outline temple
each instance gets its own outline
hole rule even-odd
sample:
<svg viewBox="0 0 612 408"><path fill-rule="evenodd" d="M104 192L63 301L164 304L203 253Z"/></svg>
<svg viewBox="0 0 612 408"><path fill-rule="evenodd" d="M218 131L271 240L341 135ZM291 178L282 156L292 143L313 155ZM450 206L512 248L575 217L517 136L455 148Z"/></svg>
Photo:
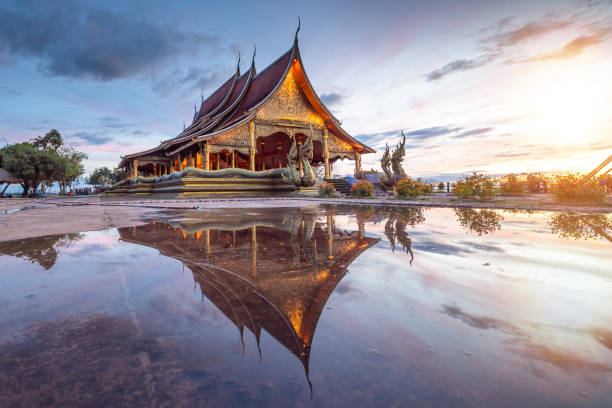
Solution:
<svg viewBox="0 0 612 408"><path fill-rule="evenodd" d="M181 221L158 222L141 226L118 229L122 241L148 246L157 249L162 254L179 260L192 271L194 280L202 291L202 299L206 298L237 327L242 341L246 327L254 336L259 349L262 329L267 332L302 362L307 378L310 351L317 324L327 301L355 258L380 240L365 236L362 222L356 232L340 229L334 225L334 215L330 210L321 223L316 213L301 211L285 216L279 214L276 219L268 217L263 220L257 214L239 213L222 221L213 214L193 213L193 219L187 212Z"/></svg>
<svg viewBox="0 0 612 408"><path fill-rule="evenodd" d="M235 72L195 110L192 122L177 136L149 150L123 156L118 167L126 169L127 179L112 188L111 193L175 193L289 191L312 186L315 180L312 167L325 166L325 179L330 179L332 164L338 160L348 159L355 161L355 175L361 176L361 155L375 152L372 148L362 144L342 129L340 121L334 117L316 94L305 72L298 46L298 36L296 31L294 46L258 74L255 68L255 52L248 71L241 74L239 60Z"/></svg>

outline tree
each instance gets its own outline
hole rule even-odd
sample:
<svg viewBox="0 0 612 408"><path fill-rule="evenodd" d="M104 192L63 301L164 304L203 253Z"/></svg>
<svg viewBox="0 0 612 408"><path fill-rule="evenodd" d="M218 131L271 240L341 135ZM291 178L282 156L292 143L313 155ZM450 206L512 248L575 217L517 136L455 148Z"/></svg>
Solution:
<svg viewBox="0 0 612 408"><path fill-rule="evenodd" d="M36 148L30 143L25 142L4 147L0 151L4 168L15 175L19 179L24 191L22 195L27 196L30 190L36 191L41 183L50 181L55 179L63 167L63 160L61 156L55 152Z"/></svg>
<svg viewBox="0 0 612 408"><path fill-rule="evenodd" d="M106 167L95 168L88 179L88 183L94 185L107 186L111 184L112 176L112 171Z"/></svg>
<svg viewBox="0 0 612 408"><path fill-rule="evenodd" d="M41 149L57 152L64 144L63 139L60 133L56 129L52 129L43 136L39 136L32 140L31 144L36 148Z"/></svg>
<svg viewBox="0 0 612 408"><path fill-rule="evenodd" d="M76 150L71 146L65 145L58 149L58 153L64 159L62 170L58 176L57 179L60 189L60 194L65 195L66 193L66 187L70 187L84 172L83 160L88 158L87 154Z"/></svg>

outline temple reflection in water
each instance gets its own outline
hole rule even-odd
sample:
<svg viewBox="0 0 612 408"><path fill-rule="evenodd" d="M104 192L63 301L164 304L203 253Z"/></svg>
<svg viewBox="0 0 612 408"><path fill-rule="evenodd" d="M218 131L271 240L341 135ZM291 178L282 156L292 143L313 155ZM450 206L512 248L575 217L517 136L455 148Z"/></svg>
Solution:
<svg viewBox="0 0 612 408"><path fill-rule="evenodd" d="M317 217L316 212L290 212L276 219L264 219L252 214L230 217L220 221L218 217L199 214L181 221L157 222L142 226L118 229L121 240L155 248L162 254L179 260L191 270L203 296L207 298L239 329L242 341L245 327L254 334L259 349L262 328L300 359L308 376L310 349L317 323L327 301L353 261L365 250L380 240L366 237L361 222L357 231L349 231L336 228L333 214L329 211L325 217Z"/></svg>

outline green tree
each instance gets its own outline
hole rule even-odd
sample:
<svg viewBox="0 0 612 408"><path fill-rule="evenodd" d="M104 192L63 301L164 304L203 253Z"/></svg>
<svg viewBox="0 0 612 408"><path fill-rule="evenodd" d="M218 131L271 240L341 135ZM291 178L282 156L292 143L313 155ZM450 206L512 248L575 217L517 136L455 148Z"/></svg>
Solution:
<svg viewBox="0 0 612 408"><path fill-rule="evenodd" d="M58 153L62 157L64 162L61 171L58 175L57 179L60 189L60 194L65 195L66 193L66 187L70 187L84 172L84 167L82 162L88 158L87 154L76 150L71 146L65 145L58 149Z"/></svg>
<svg viewBox="0 0 612 408"><path fill-rule="evenodd" d="M42 182L49 182L57 177L63 165L63 160L61 156L55 152L47 150L39 149L29 143L26 142L17 144L10 145L0 149L0 154L2 158L3 167L8 171L14 174L19 180L24 190L23 195L27 196L30 191L36 191Z"/></svg>
<svg viewBox="0 0 612 408"><path fill-rule="evenodd" d="M106 167L95 168L91 174L88 180L89 184L102 186L104 187L110 185L112 180L112 176L113 172Z"/></svg>
<svg viewBox="0 0 612 408"><path fill-rule="evenodd" d="M60 133L56 129L52 129L43 136L39 136L32 140L31 143L35 148L58 152L57 151L64 145L63 139Z"/></svg>

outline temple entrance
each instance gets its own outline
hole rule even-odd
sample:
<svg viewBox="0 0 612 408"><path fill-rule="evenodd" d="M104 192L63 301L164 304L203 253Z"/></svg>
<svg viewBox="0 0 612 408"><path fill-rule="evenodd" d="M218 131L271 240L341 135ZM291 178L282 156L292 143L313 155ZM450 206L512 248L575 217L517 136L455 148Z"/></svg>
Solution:
<svg viewBox="0 0 612 408"><path fill-rule="evenodd" d="M259 171L272 169L286 167L288 163L287 156L290 150L292 144L292 140L286 133L278 132L264 137L258 137L256 141L255 170Z"/></svg>

